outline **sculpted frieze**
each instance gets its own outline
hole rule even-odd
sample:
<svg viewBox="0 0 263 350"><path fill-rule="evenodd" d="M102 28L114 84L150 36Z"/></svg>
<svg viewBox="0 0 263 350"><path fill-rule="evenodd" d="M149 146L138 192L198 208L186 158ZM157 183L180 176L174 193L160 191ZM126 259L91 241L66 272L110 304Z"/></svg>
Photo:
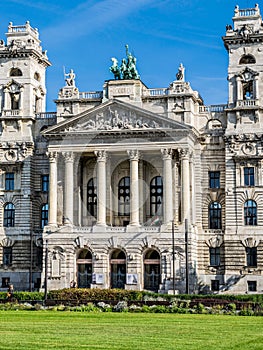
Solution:
<svg viewBox="0 0 263 350"><path fill-rule="evenodd" d="M226 138L226 144L229 150L233 155L242 156L257 156L262 155L263 151L263 135L261 134L239 134L237 135L230 135L232 136Z"/></svg>
<svg viewBox="0 0 263 350"><path fill-rule="evenodd" d="M114 130L137 129L143 129L156 128L160 127L159 123L149 118L140 116L134 111L124 110L109 107L107 110L98 113L90 119L73 126L69 126L64 130L65 132L70 131L96 130Z"/></svg>
<svg viewBox="0 0 263 350"><path fill-rule="evenodd" d="M23 161L26 157L28 155L32 153L33 149L33 143L29 142L18 142L12 141L10 142L4 142L0 143L0 148L2 148L2 162L10 162Z"/></svg>

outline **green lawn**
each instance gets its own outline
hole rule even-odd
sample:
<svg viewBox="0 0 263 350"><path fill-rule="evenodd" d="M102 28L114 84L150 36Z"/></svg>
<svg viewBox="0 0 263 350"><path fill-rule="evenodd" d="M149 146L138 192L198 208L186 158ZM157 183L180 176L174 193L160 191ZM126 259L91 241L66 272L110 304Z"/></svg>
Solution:
<svg viewBox="0 0 263 350"><path fill-rule="evenodd" d="M243 350L263 350L263 317L247 317L235 316L201 315L158 314L108 313L69 312L43 311L0 311L0 349L22 349L26 350L35 349L41 350L46 349L101 349L106 350L110 349L127 350L196 350L200 349L211 350L230 350L234 349Z"/></svg>

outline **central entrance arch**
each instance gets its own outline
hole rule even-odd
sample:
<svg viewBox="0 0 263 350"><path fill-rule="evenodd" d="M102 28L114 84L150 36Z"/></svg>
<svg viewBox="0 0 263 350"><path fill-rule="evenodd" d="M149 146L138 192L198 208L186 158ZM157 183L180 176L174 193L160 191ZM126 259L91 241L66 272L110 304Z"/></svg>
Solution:
<svg viewBox="0 0 263 350"><path fill-rule="evenodd" d="M126 282L126 257L125 253L121 250L117 249L112 252L110 259L111 280L111 288L117 288L124 289Z"/></svg>
<svg viewBox="0 0 263 350"><path fill-rule="evenodd" d="M79 253L77 259L77 274L78 288L89 288L91 287L92 279L92 255L90 251L86 249L82 249Z"/></svg>

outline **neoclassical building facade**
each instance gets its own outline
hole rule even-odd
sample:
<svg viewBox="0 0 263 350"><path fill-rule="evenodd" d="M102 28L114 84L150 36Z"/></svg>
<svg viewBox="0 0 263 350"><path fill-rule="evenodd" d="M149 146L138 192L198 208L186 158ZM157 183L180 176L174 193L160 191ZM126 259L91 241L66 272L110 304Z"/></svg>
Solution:
<svg viewBox="0 0 263 350"><path fill-rule="evenodd" d="M247 9L234 8L233 25L227 25L223 40L229 59L227 76L229 89L228 101L223 105L206 106L199 93L185 80L184 67L181 63L175 78L166 88L148 88L141 80L136 68L136 60L126 45L126 57L119 68L115 58L111 69L114 79L105 81L102 91L80 92L76 84L74 70L65 75L65 85L59 92L55 112L45 112L46 89L45 70L51 64L40 43L38 31L27 24L19 26L9 24L6 41L0 40L0 118L1 122L0 155L0 287L5 289L10 282L18 290L57 289L69 287L73 281L81 288L116 288L158 291L164 293L263 293L263 169L263 60L262 53L263 29L259 6Z"/></svg>

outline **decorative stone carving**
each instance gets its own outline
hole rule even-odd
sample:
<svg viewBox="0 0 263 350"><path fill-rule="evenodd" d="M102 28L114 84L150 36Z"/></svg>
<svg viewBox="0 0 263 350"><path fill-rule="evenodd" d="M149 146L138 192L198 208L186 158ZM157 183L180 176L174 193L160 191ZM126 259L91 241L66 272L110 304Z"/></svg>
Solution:
<svg viewBox="0 0 263 350"><path fill-rule="evenodd" d="M53 163L57 161L57 159L58 153L54 151L50 151L52 152L47 152L46 155L48 156L50 164L51 163Z"/></svg>
<svg viewBox="0 0 263 350"><path fill-rule="evenodd" d="M107 152L104 150L99 150L94 152L97 158L97 161L103 161L105 162L107 158Z"/></svg>
<svg viewBox="0 0 263 350"><path fill-rule="evenodd" d="M136 160L138 161L140 157L140 152L137 150L127 150L128 155L131 161L132 160Z"/></svg>
<svg viewBox="0 0 263 350"><path fill-rule="evenodd" d="M220 247L222 245L223 241L223 237L222 235L218 235L216 236L215 236L206 241L206 243L209 247L213 248Z"/></svg>
<svg viewBox="0 0 263 350"><path fill-rule="evenodd" d="M173 150L169 148L169 149L167 148L163 148L165 149L161 149L162 157L164 159L172 159L173 151Z"/></svg>
<svg viewBox="0 0 263 350"><path fill-rule="evenodd" d="M259 243L259 240L251 237L249 237L244 240L242 240L242 243L244 247L253 248L253 247L257 247Z"/></svg>
<svg viewBox="0 0 263 350"><path fill-rule="evenodd" d="M114 130L137 129L146 129L153 128L155 129L160 127L159 123L149 118L139 116L133 111L114 109L113 110L110 106L107 111L97 113L95 117L79 124L75 126L68 127L65 131L102 130Z"/></svg>
<svg viewBox="0 0 263 350"><path fill-rule="evenodd" d="M64 158L65 162L73 162L74 160L74 153L72 152L63 152L62 154Z"/></svg>
<svg viewBox="0 0 263 350"><path fill-rule="evenodd" d="M0 246L5 247L12 247L14 245L14 241L9 238L10 237L6 237L0 242Z"/></svg>

